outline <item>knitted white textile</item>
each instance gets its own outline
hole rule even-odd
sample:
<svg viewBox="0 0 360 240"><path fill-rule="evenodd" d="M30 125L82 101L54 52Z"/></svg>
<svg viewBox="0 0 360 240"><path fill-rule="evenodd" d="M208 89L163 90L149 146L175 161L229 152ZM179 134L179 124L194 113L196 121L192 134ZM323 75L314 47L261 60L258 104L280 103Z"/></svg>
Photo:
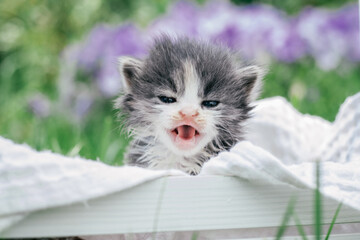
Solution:
<svg viewBox="0 0 360 240"><path fill-rule="evenodd" d="M25 145L16 144L4 138L0 137L0 232L23 218L30 212L51 207L65 205L77 202L84 202L87 200L130 188L145 182L165 176L174 175L186 175L178 170L172 170L154 171L136 167L125 166L121 167L115 167L109 166L101 162L83 159L78 157L72 158L53 153L49 151L38 152Z"/></svg>
<svg viewBox="0 0 360 240"><path fill-rule="evenodd" d="M249 121L247 141L239 142L230 152L223 152L206 163L198 177L208 174L227 175L274 184L288 184L298 187L312 186L314 173L314 160L320 160L322 169L322 185L324 194L343 201L360 211L360 92L356 95L348 98L342 106L333 124L318 117L301 114L282 98L278 97L258 101L254 113L254 117ZM112 167L99 162L87 160L78 157L74 158L67 157L52 153L48 151L38 152L25 145L20 145L0 137L0 232L23 218L32 211L84 201L133 187L143 182L170 175L185 175L177 170L157 171L126 166L122 167Z"/></svg>

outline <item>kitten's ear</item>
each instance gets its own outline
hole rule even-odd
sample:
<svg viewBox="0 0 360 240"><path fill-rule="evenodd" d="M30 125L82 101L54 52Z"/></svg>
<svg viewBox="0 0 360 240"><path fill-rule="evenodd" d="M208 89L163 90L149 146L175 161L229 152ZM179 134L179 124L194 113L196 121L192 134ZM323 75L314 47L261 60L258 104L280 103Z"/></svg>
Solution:
<svg viewBox="0 0 360 240"><path fill-rule="evenodd" d="M262 84L262 80L265 74L265 70L264 69L260 67L255 65L250 65L252 66L247 66L242 68L238 70L238 74L241 80L245 93L247 102L250 103L255 100L256 100L259 95L260 95Z"/></svg>
<svg viewBox="0 0 360 240"><path fill-rule="evenodd" d="M118 58L118 69L121 76L122 84L123 87L125 92L130 92L131 89L135 81L137 81L137 77L138 77L141 71L142 65L142 60L131 57L124 56Z"/></svg>

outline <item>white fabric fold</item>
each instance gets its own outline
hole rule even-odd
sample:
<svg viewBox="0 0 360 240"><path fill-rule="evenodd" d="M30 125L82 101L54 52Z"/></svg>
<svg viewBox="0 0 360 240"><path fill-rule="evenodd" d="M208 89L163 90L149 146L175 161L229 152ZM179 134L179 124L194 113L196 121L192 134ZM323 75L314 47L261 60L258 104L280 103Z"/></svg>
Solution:
<svg viewBox="0 0 360 240"><path fill-rule="evenodd" d="M280 184L288 184L295 187L302 188L307 187L308 185L289 171L289 169L276 158L268 152L257 146L247 141L243 141L239 143L228 152L223 152L206 163L205 163L200 175L215 175L236 176L245 179L255 181L260 181L265 183Z"/></svg>
<svg viewBox="0 0 360 240"><path fill-rule="evenodd" d="M169 170L155 171L131 166L115 167L109 166L101 162L83 159L78 157L73 158L64 156L46 151L42 152L38 152L25 145L16 144L9 140L0 137L0 232L20 220L32 211L79 202L83 202L87 200L130 188L145 182L165 176L176 175L187 175L177 170Z"/></svg>

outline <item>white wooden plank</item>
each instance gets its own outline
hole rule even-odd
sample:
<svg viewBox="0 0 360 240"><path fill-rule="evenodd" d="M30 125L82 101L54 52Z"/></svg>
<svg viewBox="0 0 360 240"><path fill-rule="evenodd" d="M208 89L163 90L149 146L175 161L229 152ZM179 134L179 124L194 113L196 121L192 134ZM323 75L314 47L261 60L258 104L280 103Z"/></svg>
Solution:
<svg viewBox="0 0 360 240"><path fill-rule="evenodd" d="M266 227L277 227L280 223L291 195L297 195L297 212L304 225L311 224L313 219L313 192L309 190L298 190L285 186L273 186L247 182L232 177L208 176L206 177L169 177L150 182L126 191L90 201L89 202L35 212L21 222L4 233L2 237L8 238L25 237L64 236L106 234L177 231L193 231L223 229L255 228ZM344 205L338 217L337 223L345 223L360 222L360 213ZM323 205L324 211L324 223L330 223L338 203L327 198Z"/></svg>

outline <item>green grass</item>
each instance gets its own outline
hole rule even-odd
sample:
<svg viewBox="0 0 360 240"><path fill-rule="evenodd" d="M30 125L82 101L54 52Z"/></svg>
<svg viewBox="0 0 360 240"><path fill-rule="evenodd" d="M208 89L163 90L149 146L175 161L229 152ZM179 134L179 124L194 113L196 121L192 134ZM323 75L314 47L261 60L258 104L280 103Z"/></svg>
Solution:
<svg viewBox="0 0 360 240"><path fill-rule="evenodd" d="M289 201L288 205L285 212L280 226L277 231L275 239L277 240L281 239L285 232L287 228L287 226L290 220L294 213L294 210L296 202L296 198L294 197L292 197Z"/></svg>
<svg viewBox="0 0 360 240"><path fill-rule="evenodd" d="M270 65L268 74L265 78L264 85L263 98L277 95L286 97L294 107L298 109L300 112L320 116L328 120L333 121L341 105L347 97L355 94L360 91L360 81L358 76L360 76L360 69L357 65L344 64L335 70L329 71L323 71L317 68L313 59L306 58L299 62L288 64L276 62Z"/></svg>
<svg viewBox="0 0 360 240"><path fill-rule="evenodd" d="M125 135L121 134L120 128L120 124L116 119L115 114L110 102L105 101L96 105L88 115L80 121L75 121L66 115L56 114L43 118L37 117L30 112L24 101L16 100L21 96L8 99L5 104L0 104L0 135L20 143L24 142L38 150L51 149L52 151L66 155L78 155L91 159L99 159L104 162L111 165L122 165L122 156L128 143L128 139Z"/></svg>
<svg viewBox="0 0 360 240"><path fill-rule="evenodd" d="M314 208L313 215L314 213L313 227L314 239L319 240L323 240L322 228L323 224L322 215L323 213L322 196L320 191L321 187L321 164L317 160L316 164L315 171L316 186L314 190L314 199L313 204ZM294 195L289 201L288 205L285 212L281 223L276 234L275 239L277 240L281 240L288 226L290 219L293 218L295 222L298 232L302 239L302 240L306 240L308 239L305 232L300 220L295 210L296 204L296 198ZM324 240L328 240L330 238L333 227L336 222L336 220L342 206L342 203L340 203L337 208L335 212L328 230Z"/></svg>

